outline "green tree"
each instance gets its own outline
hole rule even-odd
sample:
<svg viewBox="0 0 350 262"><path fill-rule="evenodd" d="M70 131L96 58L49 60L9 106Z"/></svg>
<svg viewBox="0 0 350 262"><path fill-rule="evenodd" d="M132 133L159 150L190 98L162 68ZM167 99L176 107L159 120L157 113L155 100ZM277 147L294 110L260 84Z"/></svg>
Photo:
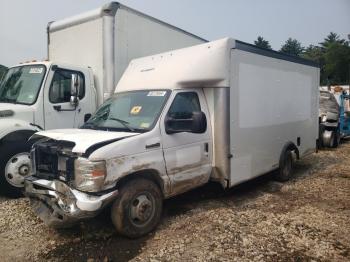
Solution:
<svg viewBox="0 0 350 262"><path fill-rule="evenodd" d="M272 49L270 43L269 45L269 41L264 39L262 36L258 36L257 38L258 39L254 41L254 44L259 47L267 49L271 49L270 50Z"/></svg>
<svg viewBox="0 0 350 262"><path fill-rule="evenodd" d="M347 43L345 39L340 39L340 37L337 33L331 32L330 33L326 38L325 38L323 42L319 43L322 46L320 47L326 48L330 46L330 45L334 43L338 43L342 45Z"/></svg>
<svg viewBox="0 0 350 262"><path fill-rule="evenodd" d="M304 49L299 41L295 39L289 38L288 38L284 45L283 44L280 50L281 52L286 53L291 55L300 56L303 52Z"/></svg>
<svg viewBox="0 0 350 262"><path fill-rule="evenodd" d="M341 39L339 35L333 32L332 32L317 46L311 45L306 48L302 56L305 58L312 60L319 63L320 67L320 79L321 85L348 84L349 84L350 66L350 49L349 42L344 39Z"/></svg>
<svg viewBox="0 0 350 262"><path fill-rule="evenodd" d="M339 42L334 42L329 44L326 49L324 53L325 64L324 65L324 71L321 80L326 84L349 84L350 64L350 48L348 44L344 40L343 44Z"/></svg>
<svg viewBox="0 0 350 262"><path fill-rule="evenodd" d="M306 59L311 60L318 63L320 67L320 75L321 79L320 80L322 85L325 85L327 79L325 77L324 71L325 63L324 50L322 47L313 45L309 45L304 51L302 55L302 57Z"/></svg>

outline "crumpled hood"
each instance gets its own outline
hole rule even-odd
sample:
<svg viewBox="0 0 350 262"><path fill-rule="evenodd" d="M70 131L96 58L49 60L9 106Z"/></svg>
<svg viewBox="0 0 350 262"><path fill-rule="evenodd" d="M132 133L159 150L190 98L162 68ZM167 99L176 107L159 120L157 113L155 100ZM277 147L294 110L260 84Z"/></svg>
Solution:
<svg viewBox="0 0 350 262"><path fill-rule="evenodd" d="M8 103L1 103L0 101L0 119L7 119L5 118L18 119L23 120L29 122L34 122L34 110L31 106L27 105L16 104Z"/></svg>
<svg viewBox="0 0 350 262"><path fill-rule="evenodd" d="M75 145L72 150L72 152L77 153L85 153L88 148L96 144L111 141L133 136L140 133L124 132L117 132L96 130L84 129L58 129L56 130L42 131L35 134L37 135L47 137L59 141L67 141L75 143Z"/></svg>

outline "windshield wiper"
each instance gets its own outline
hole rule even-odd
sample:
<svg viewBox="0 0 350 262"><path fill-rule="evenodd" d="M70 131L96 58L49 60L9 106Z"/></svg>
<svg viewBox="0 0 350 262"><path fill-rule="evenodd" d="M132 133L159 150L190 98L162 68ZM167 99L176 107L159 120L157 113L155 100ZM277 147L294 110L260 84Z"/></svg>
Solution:
<svg viewBox="0 0 350 262"><path fill-rule="evenodd" d="M112 120L116 121L120 123L125 127L131 131L133 132L136 130L129 126L130 123L124 120L116 118L109 118L106 120Z"/></svg>

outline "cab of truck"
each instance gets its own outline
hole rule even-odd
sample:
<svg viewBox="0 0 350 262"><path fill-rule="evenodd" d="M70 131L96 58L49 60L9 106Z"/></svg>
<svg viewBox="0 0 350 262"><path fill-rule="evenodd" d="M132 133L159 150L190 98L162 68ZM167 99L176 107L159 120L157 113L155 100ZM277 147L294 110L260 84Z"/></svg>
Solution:
<svg viewBox="0 0 350 262"><path fill-rule="evenodd" d="M86 118L94 112L96 108L96 92L91 70L86 67L81 67L65 64L56 63L48 61L41 62L32 62L20 64L10 68L3 77L0 83L0 149L1 153L0 168L0 192L17 195L24 186L24 177L30 174L30 157L29 153L31 144L28 140L35 132L46 129L52 129L62 127L71 128L81 126Z"/></svg>

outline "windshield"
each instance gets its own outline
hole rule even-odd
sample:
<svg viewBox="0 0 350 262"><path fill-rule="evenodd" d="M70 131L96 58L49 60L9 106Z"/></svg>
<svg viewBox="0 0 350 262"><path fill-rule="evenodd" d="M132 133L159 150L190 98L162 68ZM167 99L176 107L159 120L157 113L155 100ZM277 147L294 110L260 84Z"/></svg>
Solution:
<svg viewBox="0 0 350 262"><path fill-rule="evenodd" d="M41 65L27 65L11 68L9 69L0 84L0 102L16 103L25 104L32 104L36 101L46 70L45 66Z"/></svg>
<svg viewBox="0 0 350 262"><path fill-rule="evenodd" d="M146 91L135 91L118 93L104 103L97 111L82 127L83 128L94 129L136 132L144 132L152 129L159 116L168 96L169 91L148 90Z"/></svg>

